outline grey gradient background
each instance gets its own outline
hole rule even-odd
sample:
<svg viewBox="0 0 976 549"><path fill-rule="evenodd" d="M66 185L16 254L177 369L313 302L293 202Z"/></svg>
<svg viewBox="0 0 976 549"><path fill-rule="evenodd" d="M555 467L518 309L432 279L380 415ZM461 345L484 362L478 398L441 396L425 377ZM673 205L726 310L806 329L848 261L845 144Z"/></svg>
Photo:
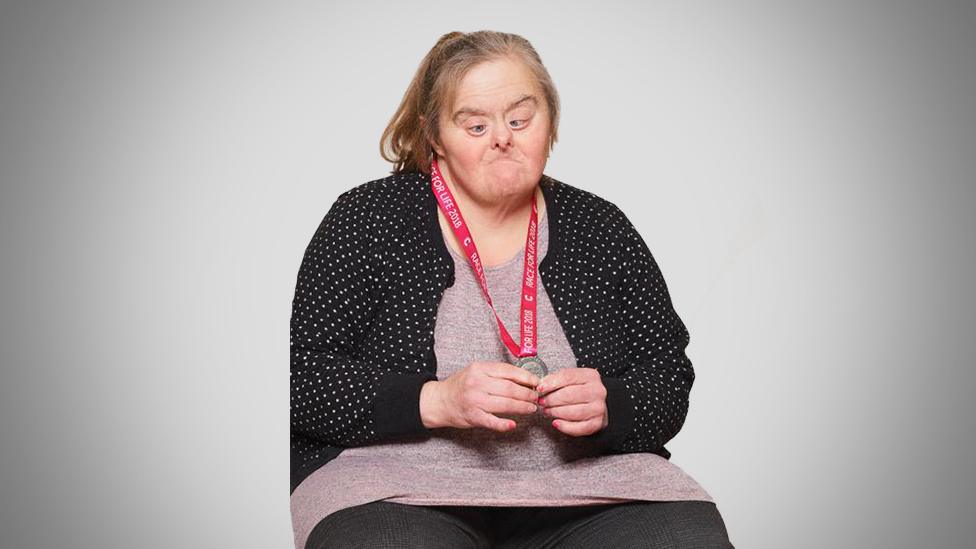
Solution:
<svg viewBox="0 0 976 549"><path fill-rule="evenodd" d="M536 46L557 84L564 106L560 138L545 172L617 203L636 224L662 268L677 310L689 327L697 376L686 425L669 445L675 461L714 495L737 547L972 547L976 504L974 412L974 223L976 152L976 7L964 2L869 2L479 3L426 3L48 2L0 3L0 241L2 245L2 382L0 386L0 548L289 548L292 539L288 502L288 321L297 268L313 231L339 193L391 170L378 154L378 139L422 56L444 31L490 29L521 33Z"/></svg>

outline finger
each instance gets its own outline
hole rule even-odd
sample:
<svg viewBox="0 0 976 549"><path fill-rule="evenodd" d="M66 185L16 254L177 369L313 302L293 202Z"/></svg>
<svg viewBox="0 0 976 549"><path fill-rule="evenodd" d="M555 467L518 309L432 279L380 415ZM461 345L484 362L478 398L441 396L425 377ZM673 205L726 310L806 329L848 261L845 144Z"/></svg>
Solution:
<svg viewBox="0 0 976 549"><path fill-rule="evenodd" d="M553 373L540 382L536 389L539 393L547 393L569 385L586 384L599 382L602 385L600 374L597 370L590 368L579 367L575 368L566 368Z"/></svg>
<svg viewBox="0 0 976 549"><path fill-rule="evenodd" d="M538 383L535 389L540 395L549 392L561 386L561 380L564 378L566 369L559 370L548 375Z"/></svg>
<svg viewBox="0 0 976 549"><path fill-rule="evenodd" d="M557 419L563 419L571 421L583 421L595 418L602 418L605 408L598 403L590 403L576 404L553 407L543 407L543 415Z"/></svg>
<svg viewBox="0 0 976 549"><path fill-rule="evenodd" d="M586 436L594 433L600 430L601 426L599 418L596 418L583 421L574 421L559 419L552 422L553 427L563 433L572 436Z"/></svg>
<svg viewBox="0 0 976 549"><path fill-rule="evenodd" d="M540 396L541 405L548 407L575 404L580 404L596 400L589 389L584 385L568 385Z"/></svg>
<svg viewBox="0 0 976 549"><path fill-rule="evenodd" d="M482 411L478 416L478 424L483 427L498 432L508 432L513 430L518 426L514 420L500 418L490 413Z"/></svg>
<svg viewBox="0 0 976 549"><path fill-rule="evenodd" d="M510 364L502 362L496 362L493 367L488 372L493 377L507 379L523 386L533 389L538 386L541 380L534 374L523 368Z"/></svg>
<svg viewBox="0 0 976 549"><path fill-rule="evenodd" d="M482 410L489 413L493 413L523 415L535 414L538 408L534 402L530 402L498 396L489 395L486 399Z"/></svg>
<svg viewBox="0 0 976 549"><path fill-rule="evenodd" d="M584 383L588 380L579 376L575 368L566 368L548 376L535 387L540 394L547 394L565 387Z"/></svg>
<svg viewBox="0 0 976 549"><path fill-rule="evenodd" d="M505 397L535 404L538 396L534 390L506 379L491 378L486 387L486 392L491 395Z"/></svg>

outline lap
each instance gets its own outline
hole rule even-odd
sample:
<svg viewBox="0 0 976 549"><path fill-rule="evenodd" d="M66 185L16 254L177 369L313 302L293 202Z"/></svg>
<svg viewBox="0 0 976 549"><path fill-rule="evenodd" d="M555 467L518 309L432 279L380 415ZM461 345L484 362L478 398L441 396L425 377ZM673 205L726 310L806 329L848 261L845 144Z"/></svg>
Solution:
<svg viewBox="0 0 976 549"><path fill-rule="evenodd" d="M626 548L731 548L723 518L714 503L702 501L627 502L618 504L564 507L505 507L419 506L378 501L341 510L326 517L312 530L305 549L360 548L387 549L417 547L433 548L566 549L583 549L613 547Z"/></svg>

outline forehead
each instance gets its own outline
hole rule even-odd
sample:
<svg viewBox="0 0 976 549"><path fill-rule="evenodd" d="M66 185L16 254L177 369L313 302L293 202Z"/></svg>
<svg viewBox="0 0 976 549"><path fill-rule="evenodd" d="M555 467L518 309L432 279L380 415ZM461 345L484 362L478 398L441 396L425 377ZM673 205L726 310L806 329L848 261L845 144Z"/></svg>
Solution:
<svg viewBox="0 0 976 549"><path fill-rule="evenodd" d="M542 92L536 78L529 68L523 62L509 58L503 58L481 63L471 68L457 85L448 115L452 118L467 111L502 111L526 96L533 96L541 103ZM531 101L521 102L521 105L532 105Z"/></svg>

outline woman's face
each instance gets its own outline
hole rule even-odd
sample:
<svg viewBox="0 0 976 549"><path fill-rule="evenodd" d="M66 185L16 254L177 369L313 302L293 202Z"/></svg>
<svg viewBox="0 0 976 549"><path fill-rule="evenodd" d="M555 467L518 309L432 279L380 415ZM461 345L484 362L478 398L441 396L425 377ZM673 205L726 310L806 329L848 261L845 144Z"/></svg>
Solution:
<svg viewBox="0 0 976 549"><path fill-rule="evenodd" d="M433 144L440 169L448 179L475 200L484 204L498 204L517 197L523 197L538 184L546 164L549 141L549 113L541 88L527 66L509 57L478 64L469 70L459 85L452 112L442 112L440 123L440 145Z"/></svg>

